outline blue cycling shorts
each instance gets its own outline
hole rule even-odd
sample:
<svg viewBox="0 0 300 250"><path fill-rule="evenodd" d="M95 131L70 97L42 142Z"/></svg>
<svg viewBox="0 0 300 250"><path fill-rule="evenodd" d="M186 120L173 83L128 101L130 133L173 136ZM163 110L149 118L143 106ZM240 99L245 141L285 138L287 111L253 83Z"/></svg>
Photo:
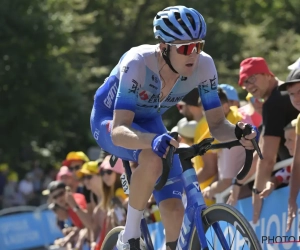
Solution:
<svg viewBox="0 0 300 250"><path fill-rule="evenodd" d="M121 159L136 162L138 162L138 156L139 150L134 150L128 149L114 145L111 138L111 127L113 115L105 110L98 108L93 107L90 120L91 126L91 130L94 138L102 149L120 158ZM161 115L146 121L136 123L132 123L132 127L140 132L144 132L162 134L167 132L162 120ZM183 189L183 185L179 182L176 182L165 187L159 191L154 190L153 194L158 205L162 201L171 198L176 198L181 199ZM179 175L182 173L182 169L178 155L174 155L173 165L169 174L169 178L171 178Z"/></svg>

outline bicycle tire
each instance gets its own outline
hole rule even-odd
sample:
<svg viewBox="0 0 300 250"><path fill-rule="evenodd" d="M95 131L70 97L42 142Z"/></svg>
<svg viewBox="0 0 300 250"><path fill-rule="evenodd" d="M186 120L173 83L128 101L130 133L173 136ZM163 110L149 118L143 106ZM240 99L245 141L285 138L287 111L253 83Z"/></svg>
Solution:
<svg viewBox="0 0 300 250"><path fill-rule="evenodd" d="M116 245L118 238L119 233L126 228L123 226L118 226L109 231L104 240L101 247L101 250L113 250ZM141 249L146 249L144 241L143 241L141 237L140 241L141 243Z"/></svg>
<svg viewBox="0 0 300 250"><path fill-rule="evenodd" d="M263 250L251 225L239 211L235 208L227 204L215 204L205 209L202 213L202 220L205 233L211 225L216 222L220 221L224 221L229 223L232 225L238 223L239 227L241 227L244 232L241 231L241 229L236 228L242 236L248 238L248 247L250 245L250 250ZM191 245L190 250L197 250L201 249L201 247L196 230L195 226L191 238Z"/></svg>
<svg viewBox="0 0 300 250"><path fill-rule="evenodd" d="M115 246L117 242L119 233L126 228L123 226L118 226L109 231L105 238L104 239L103 244L102 242L101 250L112 250Z"/></svg>

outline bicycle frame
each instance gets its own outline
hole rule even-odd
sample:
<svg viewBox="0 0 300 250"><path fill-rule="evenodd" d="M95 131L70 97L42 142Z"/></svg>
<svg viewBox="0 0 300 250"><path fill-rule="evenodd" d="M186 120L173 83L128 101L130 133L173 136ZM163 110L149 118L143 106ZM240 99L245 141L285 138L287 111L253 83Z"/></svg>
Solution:
<svg viewBox="0 0 300 250"><path fill-rule="evenodd" d="M183 172L179 175L168 180L166 184L167 186L175 182L182 182L187 198L187 205L183 219L182 225L179 236L177 245L176 250L189 250L194 227L196 226L197 233L202 249L206 250L208 247L203 226L201 215L202 211L206 208L206 205L202 194L200 188L196 174L195 170L189 160L185 161L181 161L181 165L185 165ZM146 245L148 250L155 250L153 246L151 238L146 221L144 218L141 221L141 231ZM227 243L222 231L218 223L214 223L212 226L224 250L229 250L230 248ZM123 161L127 176L129 181L131 176L131 170L127 161Z"/></svg>

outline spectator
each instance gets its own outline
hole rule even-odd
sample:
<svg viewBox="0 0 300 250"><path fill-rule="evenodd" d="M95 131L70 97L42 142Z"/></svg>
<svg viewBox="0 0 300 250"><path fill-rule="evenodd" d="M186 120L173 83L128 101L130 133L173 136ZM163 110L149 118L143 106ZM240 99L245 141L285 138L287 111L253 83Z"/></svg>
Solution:
<svg viewBox="0 0 300 250"><path fill-rule="evenodd" d="M172 132L176 132L181 136L181 140L180 143L183 144L190 146L193 145L196 127L197 126L197 122L195 121L187 121L187 119L186 118L182 118L177 124L171 131Z"/></svg>
<svg viewBox="0 0 300 250"><path fill-rule="evenodd" d="M95 208L93 214L93 231L95 235L96 242L94 243L99 249L105 236L109 230L118 225L124 225L125 215L116 205L121 204L128 200L123 190L120 179L120 174L124 172L123 164L121 159L118 159L115 166L111 168L109 160L110 160L111 155L106 156L100 166L95 160L84 164L81 170L79 170L77 174L79 178L83 179L85 186L97 195L99 203Z"/></svg>
<svg viewBox="0 0 300 250"><path fill-rule="evenodd" d="M238 111L242 116L244 122L251 124L259 128L259 131L261 131L262 117L262 112L263 100L255 98L249 92L247 96L246 97L247 102L248 100L248 104L244 105L244 106L239 108Z"/></svg>
<svg viewBox="0 0 300 250"><path fill-rule="evenodd" d="M101 193L102 179L99 173L99 169L98 168L99 163L96 161L89 161L91 162L86 162L78 172L77 170L77 175L79 179L83 180L83 184L84 184L86 189L91 191L92 192L96 195L95 200L96 205L93 210L92 217L92 219L89 224L89 228L92 234L92 241L91 245L95 245L94 241L98 236L102 225L101 225L99 217L103 216L103 211L100 209L98 204L101 199Z"/></svg>
<svg viewBox="0 0 300 250"><path fill-rule="evenodd" d="M270 179L274 164L276 163L276 159L282 160L290 158L288 151L284 146L284 127L294 119L297 117L298 112L292 105L287 94L281 93L277 88L279 81L269 69L265 60L259 56L245 59L241 62L240 66L239 85L242 86L255 97L264 99L262 118L263 116L263 125L260 140L261 149L264 159L258 159L256 175L253 190L253 222L256 223L259 217L262 205L262 201L259 196L262 190L265 189L267 181Z"/></svg>
<svg viewBox="0 0 300 250"><path fill-rule="evenodd" d="M81 169L81 168L84 163L89 161L89 159L84 152L80 151L74 152L76 151L72 151L67 154L66 158L63 162L63 166L65 166L69 167L70 172L72 172L74 180L72 183L72 186L70 186L72 192L83 193L85 193L83 189L84 186L82 185L81 184L79 180L77 179L76 172Z"/></svg>
<svg viewBox="0 0 300 250"><path fill-rule="evenodd" d="M203 116L203 109L201 105L199 105L199 95L198 90L199 89L195 88L186 95L177 105L177 107L180 113L181 114L189 121L193 120L197 121L197 122L201 120Z"/></svg>
<svg viewBox="0 0 300 250"><path fill-rule="evenodd" d="M16 206L25 205L26 203L23 196L18 190L18 176L16 172L10 172L8 176L7 177L7 183L4 189L4 193L3 206L5 208Z"/></svg>
<svg viewBox="0 0 300 250"><path fill-rule="evenodd" d="M81 169L83 164L90 161L89 160L89 159L84 152L80 151L74 152L76 151L71 151L66 157L66 159L63 163L63 165L68 166L73 175L73 177L71 189L73 192L82 193L85 197L85 199L87 203L87 209L90 216L92 216L93 210L95 207L95 202L93 201L97 200L96 195L94 194L84 186L82 182L78 179L77 175L77 171Z"/></svg>
<svg viewBox="0 0 300 250"><path fill-rule="evenodd" d="M289 166L284 168L277 172L276 173L271 179L271 180L267 182L266 187L261 193L259 197L264 198L270 195L272 191L278 187L282 184L289 184L289 182L291 175L291 166ZM285 145L289 151L290 155L293 156L296 145L296 131L295 131L297 120L295 119L289 124L284 128L285 134Z"/></svg>
<svg viewBox="0 0 300 250"><path fill-rule="evenodd" d="M86 188L96 194L96 198L97 205L101 198L101 191L102 179L99 173L99 168L98 170L99 163L96 161L90 161L86 163L82 166L82 167L77 173L78 178L82 180Z"/></svg>
<svg viewBox="0 0 300 250"><path fill-rule="evenodd" d="M104 213L99 219L101 224L101 229L100 234L97 241L99 247L102 242L105 236L113 227L118 226L125 225L126 214L125 207L127 207L128 198L126 194L124 193L120 177L125 172L121 159L118 159L115 166L112 168L110 164L110 155L106 156L104 160L100 166L100 170L99 174L102 176L101 195L101 200L99 206Z"/></svg>
<svg viewBox="0 0 300 250"><path fill-rule="evenodd" d="M50 203L48 207L48 209L53 211L56 215L58 221L62 221L65 223L63 224L58 224L58 227L62 230L67 227L71 227L72 226L72 222L69 221L68 210L64 207L62 207L55 203ZM66 223L67 225L64 224Z"/></svg>
<svg viewBox="0 0 300 250"><path fill-rule="evenodd" d="M245 160L245 152L244 147L240 146L238 147L234 147L230 149L222 149L217 152L218 158L218 164L217 162L218 170L218 180L214 182L203 190L202 191L204 197L208 199L213 199L216 194L221 192L228 188L231 184L233 179L237 174L241 168L244 164ZM230 102L229 102L225 93L221 88L218 88L218 93L223 109L225 115L227 120L233 124L235 124L243 119L238 112L236 106L230 106Z"/></svg>
<svg viewBox="0 0 300 250"><path fill-rule="evenodd" d="M237 90L232 86L228 84L220 84L219 86L225 93L227 97L229 105L229 106L233 107L232 106L240 107L240 101L239 99Z"/></svg>
<svg viewBox="0 0 300 250"><path fill-rule="evenodd" d="M300 170L300 115L299 113L296 123L296 135L297 133L296 146L294 152L294 158L292 166L292 171L290 183L290 190L288 210L287 231L290 229L293 219L296 215L298 208L296 201L299 192L300 184L299 186ZM296 69L291 71L288 77L286 82L279 86L279 91L287 91L290 97L291 102L294 107L300 112L300 69Z"/></svg>
<svg viewBox="0 0 300 250"><path fill-rule="evenodd" d="M71 187L75 185L73 185L74 180L72 172L71 172L67 166L62 166L57 174L56 179L56 180L61 181L67 186Z"/></svg>
<svg viewBox="0 0 300 250"><path fill-rule="evenodd" d="M34 191L37 195L38 194L42 191L42 185L43 171L40 167L40 165L39 161L34 161L33 166L32 172L33 176L33 181Z"/></svg>
<svg viewBox="0 0 300 250"><path fill-rule="evenodd" d="M86 204L85 198L82 194L76 193L72 193L70 190L63 182L59 181L52 181L49 185L47 191L48 191L50 200L54 203L67 210L68 214L68 215L71 219L74 226L81 229L84 227L84 224L80 217L81 212L86 212L87 205Z"/></svg>
<svg viewBox="0 0 300 250"><path fill-rule="evenodd" d="M30 204L34 197L34 192L33 179L33 175L31 172L26 174L24 179L19 183L19 191L23 196L26 202L26 204Z"/></svg>

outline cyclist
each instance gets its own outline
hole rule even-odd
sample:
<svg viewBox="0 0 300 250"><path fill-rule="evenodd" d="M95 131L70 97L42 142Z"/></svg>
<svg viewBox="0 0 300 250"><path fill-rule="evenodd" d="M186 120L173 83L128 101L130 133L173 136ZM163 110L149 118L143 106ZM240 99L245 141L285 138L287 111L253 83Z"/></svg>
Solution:
<svg viewBox="0 0 300 250"><path fill-rule="evenodd" d="M181 226L184 210L181 199L182 185L178 182L167 186L159 191L153 191L156 182L162 172L162 164L161 157L165 157L170 145L178 147L179 143L169 136L163 123L161 115L172 106L177 104L185 95L198 86L200 95L212 135L219 141L223 141L236 139L235 129L243 129L244 124L233 125L225 119L217 91L218 79L216 69L212 58L203 51L206 24L202 15L194 9L183 6L172 6L158 12L153 21L155 38L159 39L159 45L143 45L132 48L123 55L102 86L96 91L93 108L91 114L91 129L94 137L100 147L122 159L136 162L140 165L134 171L131 178L129 201L125 230L120 233L117 245L118 250L140 250L139 239L141 235L140 228L140 222L143 215L143 211L152 192L159 207L166 234L166 245L171 249L175 249ZM169 177L175 176L181 173L181 168L178 156L174 156L173 165ZM253 148L251 142L245 138L241 138L242 145L249 149ZM254 129L246 138L250 139L256 136Z"/></svg>

